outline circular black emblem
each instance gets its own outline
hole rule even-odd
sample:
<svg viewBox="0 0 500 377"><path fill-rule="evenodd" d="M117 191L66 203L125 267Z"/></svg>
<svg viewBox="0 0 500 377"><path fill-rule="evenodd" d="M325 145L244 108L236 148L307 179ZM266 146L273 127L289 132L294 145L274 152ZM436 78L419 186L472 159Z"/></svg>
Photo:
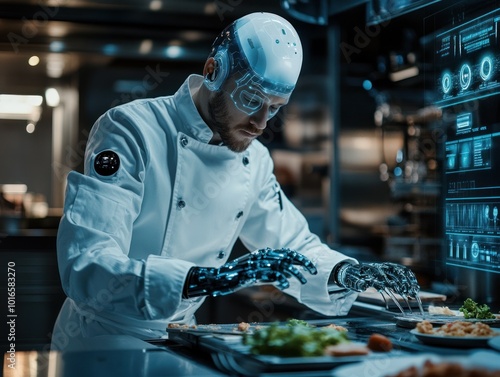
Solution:
<svg viewBox="0 0 500 377"><path fill-rule="evenodd" d="M109 176L114 174L119 168L120 164L120 160L118 155L115 152L107 150L102 152L97 155L94 161L94 168L96 172L100 175L105 176Z"/></svg>

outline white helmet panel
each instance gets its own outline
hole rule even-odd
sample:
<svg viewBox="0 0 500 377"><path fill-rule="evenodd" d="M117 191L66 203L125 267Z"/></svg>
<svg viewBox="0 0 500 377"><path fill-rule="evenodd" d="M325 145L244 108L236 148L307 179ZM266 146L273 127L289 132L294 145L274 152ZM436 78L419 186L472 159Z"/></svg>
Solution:
<svg viewBox="0 0 500 377"><path fill-rule="evenodd" d="M283 18L274 14L263 13L252 13L237 20L227 27L214 42L210 56L216 60L216 73L211 77L205 80L206 86L211 90L219 90L226 79L234 75L236 86L231 95L236 106L247 114L251 114L259 110L267 99L266 95L288 97L294 89L300 73L302 62L302 47L299 36L291 24ZM253 98L250 104L244 101L249 98ZM255 104L261 98L260 106Z"/></svg>

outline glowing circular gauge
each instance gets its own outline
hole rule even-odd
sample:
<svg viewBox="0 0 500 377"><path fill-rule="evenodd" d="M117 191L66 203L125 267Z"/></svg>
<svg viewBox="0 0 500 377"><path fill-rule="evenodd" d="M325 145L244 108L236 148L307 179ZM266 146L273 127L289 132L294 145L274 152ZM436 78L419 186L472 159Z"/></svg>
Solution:
<svg viewBox="0 0 500 377"><path fill-rule="evenodd" d="M484 82L485 81L487 80L492 76L493 70L493 62L491 57L488 56L483 58L480 64L480 76Z"/></svg>
<svg viewBox="0 0 500 377"><path fill-rule="evenodd" d="M470 66L467 64L465 64L461 67L459 75L460 85L463 90L467 89L470 85L472 80L472 72Z"/></svg>
<svg viewBox="0 0 500 377"><path fill-rule="evenodd" d="M446 94L451 90L452 86L452 78L450 73L444 73L442 77L441 83L443 92Z"/></svg>
<svg viewBox="0 0 500 377"><path fill-rule="evenodd" d="M471 253L473 258L478 258L479 254L479 247L477 243L478 242L473 242L471 248Z"/></svg>

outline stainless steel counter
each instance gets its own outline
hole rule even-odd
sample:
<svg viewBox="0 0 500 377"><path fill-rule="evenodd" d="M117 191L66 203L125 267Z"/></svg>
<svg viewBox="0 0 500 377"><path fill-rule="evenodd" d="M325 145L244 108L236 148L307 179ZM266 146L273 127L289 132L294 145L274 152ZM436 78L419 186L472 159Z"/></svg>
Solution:
<svg viewBox="0 0 500 377"><path fill-rule="evenodd" d="M159 339L146 342L131 337L118 335L92 338L62 353L37 351L16 352L15 368L8 368L9 360L7 354L4 359L3 376L8 377L22 377L34 375L38 377L83 377L118 376L122 377L177 376L194 376L198 377L211 376L299 376L303 377L322 376L335 376L335 369L357 361L352 359L336 360L332 357L302 358L255 357L244 350L238 335L222 336L203 334L175 337L171 335L170 339ZM319 326L332 323L346 327L351 341L366 342L372 333L382 334L390 338L394 346L391 352L371 356L374 362L381 361L387 362L391 357L401 357L421 354L465 358L478 351L488 352L500 361L500 353L487 346L477 348L462 348L435 346L423 344L411 333L409 328L397 326L395 321L385 316L362 316L312 320L308 322Z"/></svg>
<svg viewBox="0 0 500 377"><path fill-rule="evenodd" d="M166 341L161 341L161 346L157 346L129 336L112 335L89 338L86 342L61 353L54 351L17 351L13 360L7 353L4 357L3 370L3 377L26 377L30 376L45 377L109 377L118 376L123 377L176 376L211 377L225 376L214 368L206 367L201 354L196 360L188 356L184 356L176 351L177 346Z"/></svg>

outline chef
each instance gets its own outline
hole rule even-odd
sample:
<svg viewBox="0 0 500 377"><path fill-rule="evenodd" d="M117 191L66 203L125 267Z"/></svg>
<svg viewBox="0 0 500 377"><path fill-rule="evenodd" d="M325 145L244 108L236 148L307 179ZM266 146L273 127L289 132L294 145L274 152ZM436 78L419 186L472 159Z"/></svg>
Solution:
<svg viewBox="0 0 500 377"><path fill-rule="evenodd" d="M228 294L255 284L272 283L302 303L325 315L346 315L358 292L369 286L391 287L400 293L410 296L418 294L418 285L411 271L401 266L391 270L391 264L365 265L325 246L309 229L304 217L285 196L273 173L273 163L268 150L257 139L270 119L287 103L298 79L302 62L301 42L293 26L284 18L268 13L253 13L236 20L219 35L203 68L203 75L190 75L174 95L150 99L141 99L110 109L97 120L90 134L85 155L84 173L72 172L68 175L64 212L58 231L57 252L62 285L67 296L54 327L52 343L54 349L63 349L72 341L104 334L126 334L143 339L164 337L166 327L173 323L194 324L196 311L207 297ZM238 237L251 253L236 259L230 259L230 253ZM380 273L383 266L389 273Z"/></svg>

